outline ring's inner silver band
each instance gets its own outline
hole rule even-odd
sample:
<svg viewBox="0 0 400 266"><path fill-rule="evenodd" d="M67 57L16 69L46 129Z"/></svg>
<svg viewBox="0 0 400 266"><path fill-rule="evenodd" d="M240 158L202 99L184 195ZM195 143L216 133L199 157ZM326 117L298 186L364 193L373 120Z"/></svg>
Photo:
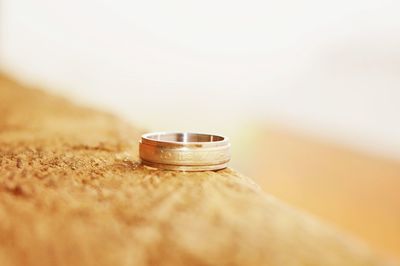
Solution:
<svg viewBox="0 0 400 266"><path fill-rule="evenodd" d="M224 137L213 135L206 134L192 133L185 132L183 133L166 133L150 135L147 135L146 138L154 140L170 142L180 142L184 143L199 142L214 142L223 141Z"/></svg>

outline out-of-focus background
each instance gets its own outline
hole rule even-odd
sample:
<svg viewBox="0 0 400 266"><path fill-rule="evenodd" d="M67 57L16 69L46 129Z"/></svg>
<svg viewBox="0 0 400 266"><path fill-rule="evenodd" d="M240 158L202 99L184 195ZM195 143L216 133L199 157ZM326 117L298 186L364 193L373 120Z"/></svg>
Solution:
<svg viewBox="0 0 400 266"><path fill-rule="evenodd" d="M21 80L67 96L78 102L91 105L117 113L138 126L152 131L181 130L221 133L230 137L234 148L232 166L255 179L266 191L287 202L311 213L364 241L378 252L387 256L400 258L400 2L384 0L297 1L293 0L269 1L240 0L196 1L58 0L0 0L0 70Z"/></svg>

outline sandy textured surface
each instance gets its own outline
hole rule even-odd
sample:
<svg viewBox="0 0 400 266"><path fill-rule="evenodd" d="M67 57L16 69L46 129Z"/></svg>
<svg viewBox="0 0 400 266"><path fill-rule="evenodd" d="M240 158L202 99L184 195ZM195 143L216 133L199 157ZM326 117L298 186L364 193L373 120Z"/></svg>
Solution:
<svg viewBox="0 0 400 266"><path fill-rule="evenodd" d="M137 158L137 142L139 131L109 114L76 106L62 99L20 85L0 75L0 265L242 265L384 265L366 247L326 226L320 222L292 208L265 194L248 178L242 176L229 169L216 172L192 173L183 173L150 169L139 166Z"/></svg>

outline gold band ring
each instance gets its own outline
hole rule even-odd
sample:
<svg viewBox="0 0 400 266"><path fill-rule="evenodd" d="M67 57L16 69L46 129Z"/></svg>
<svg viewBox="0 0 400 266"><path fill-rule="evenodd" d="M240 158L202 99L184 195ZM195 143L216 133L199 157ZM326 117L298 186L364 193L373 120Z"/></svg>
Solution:
<svg viewBox="0 0 400 266"><path fill-rule="evenodd" d="M230 158L230 144L227 138L222 136L196 133L179 132L175 133L158 132L154 133L144 134L139 143L139 152L142 163L147 166L170 170L187 171L196 171L217 170L226 168Z"/></svg>

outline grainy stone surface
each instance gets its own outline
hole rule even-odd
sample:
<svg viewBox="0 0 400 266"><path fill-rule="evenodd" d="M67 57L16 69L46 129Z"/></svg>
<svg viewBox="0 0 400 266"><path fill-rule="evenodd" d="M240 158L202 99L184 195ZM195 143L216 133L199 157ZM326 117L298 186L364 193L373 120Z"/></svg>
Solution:
<svg viewBox="0 0 400 266"><path fill-rule="evenodd" d="M312 218L263 193L251 180L229 169L216 172L188 173L155 170L138 165L137 142L140 132L112 115L77 106L63 99L19 84L3 75L0 79L0 265L227 265L364 265L384 265L366 247Z"/></svg>

